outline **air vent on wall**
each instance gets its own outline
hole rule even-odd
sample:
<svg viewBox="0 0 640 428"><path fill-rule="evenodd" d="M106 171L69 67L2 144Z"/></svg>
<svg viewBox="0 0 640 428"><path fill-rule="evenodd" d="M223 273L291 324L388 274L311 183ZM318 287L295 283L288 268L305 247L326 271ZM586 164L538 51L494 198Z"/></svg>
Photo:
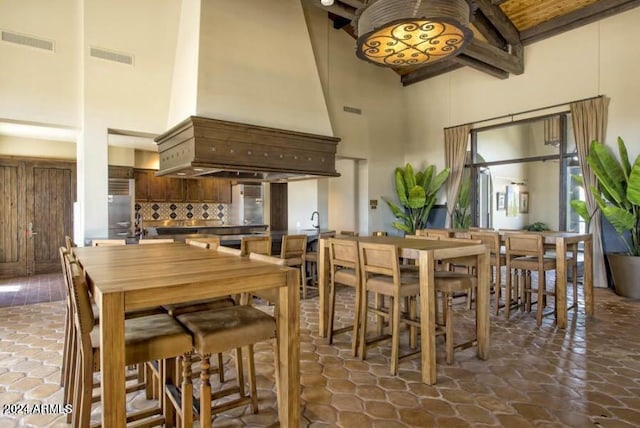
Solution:
<svg viewBox="0 0 640 428"><path fill-rule="evenodd" d="M2 30L1 33L1 40L7 42L18 44L31 47L50 51L54 51L55 44L52 40L47 40L13 32Z"/></svg>
<svg viewBox="0 0 640 428"><path fill-rule="evenodd" d="M133 55L107 50L102 48L94 47L90 47L90 55L97 58L129 65L133 65L134 61Z"/></svg>
<svg viewBox="0 0 640 428"><path fill-rule="evenodd" d="M362 114L362 110L359 108L352 107L348 106L343 106L343 111L345 112L352 113L360 115Z"/></svg>

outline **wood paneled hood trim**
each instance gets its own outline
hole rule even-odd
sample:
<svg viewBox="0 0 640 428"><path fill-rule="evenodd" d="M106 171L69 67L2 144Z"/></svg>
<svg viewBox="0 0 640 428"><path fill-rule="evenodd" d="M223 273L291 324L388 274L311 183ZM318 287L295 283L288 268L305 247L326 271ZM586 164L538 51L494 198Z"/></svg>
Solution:
<svg viewBox="0 0 640 428"><path fill-rule="evenodd" d="M159 151L160 163L157 175L187 178L220 178L251 181L281 181L296 180L323 176L334 177L339 175L335 170L335 157L339 138L226 121L196 116L192 116L155 138Z"/></svg>

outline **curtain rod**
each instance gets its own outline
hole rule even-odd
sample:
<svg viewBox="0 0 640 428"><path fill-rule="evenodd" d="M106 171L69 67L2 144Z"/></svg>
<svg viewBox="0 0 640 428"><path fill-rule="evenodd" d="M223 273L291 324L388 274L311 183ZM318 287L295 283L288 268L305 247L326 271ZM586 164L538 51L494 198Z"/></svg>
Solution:
<svg viewBox="0 0 640 428"><path fill-rule="evenodd" d="M590 97L574 101L571 101L547 106L523 111L516 113L507 114L477 121L472 122L468 122L463 124L447 127L444 128L445 130L455 128L459 126L472 125L476 125L482 123L504 118L508 118L538 111L540 111L562 106L569 105L573 103L581 102L595 99L603 97L605 95L597 95L599 96Z"/></svg>

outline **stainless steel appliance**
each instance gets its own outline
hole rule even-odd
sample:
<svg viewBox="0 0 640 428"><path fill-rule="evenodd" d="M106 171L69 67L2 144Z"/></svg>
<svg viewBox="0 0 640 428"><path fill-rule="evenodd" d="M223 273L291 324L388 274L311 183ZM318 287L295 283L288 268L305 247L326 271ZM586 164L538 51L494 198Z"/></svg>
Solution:
<svg viewBox="0 0 640 428"><path fill-rule="evenodd" d="M109 179L108 212L108 238L125 238L133 235L133 219L134 211L133 207L134 195L134 184L133 180L127 179Z"/></svg>
<svg viewBox="0 0 640 428"><path fill-rule="evenodd" d="M231 216L232 224L239 225L245 225L264 224L264 209L262 188L262 184L237 184L232 187L232 193Z"/></svg>

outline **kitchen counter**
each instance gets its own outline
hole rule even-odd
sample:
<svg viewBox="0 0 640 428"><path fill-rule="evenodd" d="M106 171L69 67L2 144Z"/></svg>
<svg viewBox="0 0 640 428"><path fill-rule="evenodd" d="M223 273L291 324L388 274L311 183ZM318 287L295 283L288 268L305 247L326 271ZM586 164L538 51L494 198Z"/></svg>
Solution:
<svg viewBox="0 0 640 428"><path fill-rule="evenodd" d="M259 232L265 232L268 226L264 224L232 225L224 225L217 221L196 220L194 221L162 221L153 223L146 221L143 223L146 233L145 238L160 235L166 238L169 235L194 234L208 234L225 235L248 234Z"/></svg>
<svg viewBox="0 0 640 428"><path fill-rule="evenodd" d="M218 236L221 241L221 245L239 248L242 238L246 236L271 236L273 245L272 252L279 252L280 247L283 236L288 235L304 234L308 235L308 243L312 243L318 240L319 233L326 233L335 232L331 230L321 229L319 232L315 230L269 231L248 233L228 234L186 233L182 233L167 235L147 236L143 239L161 239L172 238L178 242L183 242L187 239L191 239L204 238Z"/></svg>

